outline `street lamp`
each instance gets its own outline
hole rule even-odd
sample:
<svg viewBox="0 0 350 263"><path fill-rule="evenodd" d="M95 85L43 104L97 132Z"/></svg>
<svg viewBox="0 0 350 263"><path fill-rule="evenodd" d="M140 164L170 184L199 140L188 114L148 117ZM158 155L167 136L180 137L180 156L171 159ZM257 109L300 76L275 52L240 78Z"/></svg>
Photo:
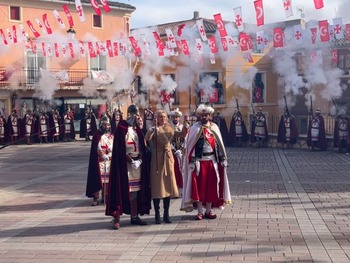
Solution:
<svg viewBox="0 0 350 263"><path fill-rule="evenodd" d="M70 38L71 39L73 40L75 37L76 32L73 27L71 27L66 31Z"/></svg>

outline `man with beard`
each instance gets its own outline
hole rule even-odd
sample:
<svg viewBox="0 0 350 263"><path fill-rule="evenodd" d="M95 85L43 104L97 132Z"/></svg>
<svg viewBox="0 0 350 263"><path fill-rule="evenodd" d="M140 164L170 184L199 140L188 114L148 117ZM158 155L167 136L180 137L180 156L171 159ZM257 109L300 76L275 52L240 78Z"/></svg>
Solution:
<svg viewBox="0 0 350 263"><path fill-rule="evenodd" d="M113 216L113 229L120 229L120 217L123 213L131 215L131 225L147 225L147 222L143 221L138 215L149 214L151 206L150 185L149 163L146 160L146 145L144 136L138 124L139 112L138 108L134 105L130 105L127 110L128 118L120 121L114 135L113 149L109 181L109 189L106 205L106 215Z"/></svg>
<svg viewBox="0 0 350 263"><path fill-rule="evenodd" d="M107 190L110 168L113 146L113 141L114 137L110 130L110 122L108 116L102 116L100 123L100 129L96 132L92 138L88 172L87 180L86 195L88 197L93 198L92 206L98 205L100 201L100 192L102 189L102 196L101 201L104 203Z"/></svg>
<svg viewBox="0 0 350 263"><path fill-rule="evenodd" d="M227 157L224 145L220 131L217 125L210 120L214 110L213 108L202 103L196 110L200 120L191 126L188 135L185 146L184 165L184 190L182 199L181 210L188 212L192 211L196 205L198 212L196 219L201 221L204 217L208 219L214 219L218 216L212 212L212 208L223 208L224 204L231 204L231 197L226 169L227 167ZM203 213L203 206L207 207L204 215Z"/></svg>

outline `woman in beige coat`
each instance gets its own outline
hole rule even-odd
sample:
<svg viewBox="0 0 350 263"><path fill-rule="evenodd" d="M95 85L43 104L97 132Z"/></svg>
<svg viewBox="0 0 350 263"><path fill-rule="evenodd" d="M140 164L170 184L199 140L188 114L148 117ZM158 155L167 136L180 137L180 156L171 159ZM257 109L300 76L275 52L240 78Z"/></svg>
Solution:
<svg viewBox="0 0 350 263"><path fill-rule="evenodd" d="M174 171L174 160L171 148L171 142L174 136L177 137L185 137L187 132L187 126L186 124L181 132L175 132L174 128L168 122L167 113L163 110L158 110L155 114L154 126L149 129L145 135L145 139L152 142L151 176L151 192L155 213L155 223L160 225L160 199L163 199L163 205L164 209L163 220L166 223L171 223L169 215L170 199L179 197L179 194Z"/></svg>

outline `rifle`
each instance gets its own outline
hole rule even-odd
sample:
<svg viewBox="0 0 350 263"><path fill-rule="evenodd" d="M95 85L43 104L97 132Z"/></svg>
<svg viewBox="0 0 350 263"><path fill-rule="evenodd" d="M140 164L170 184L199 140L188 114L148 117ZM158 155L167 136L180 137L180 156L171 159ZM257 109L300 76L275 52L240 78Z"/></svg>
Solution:
<svg viewBox="0 0 350 263"><path fill-rule="evenodd" d="M336 103L334 99L332 99L332 102L334 106L336 111L336 115L338 115L339 114L339 110L338 109Z"/></svg>
<svg viewBox="0 0 350 263"><path fill-rule="evenodd" d="M313 108L312 95L310 95L310 109L309 113L312 117L313 115Z"/></svg>
<svg viewBox="0 0 350 263"><path fill-rule="evenodd" d="M287 102L286 96L284 95L285 109L288 115L289 117L290 115L290 114Z"/></svg>
<svg viewBox="0 0 350 263"><path fill-rule="evenodd" d="M236 98L235 97L237 110L239 112L240 111L239 106L238 99Z"/></svg>
<svg viewBox="0 0 350 263"><path fill-rule="evenodd" d="M255 115L255 111L253 105L253 103L251 103L251 106L254 117Z"/></svg>

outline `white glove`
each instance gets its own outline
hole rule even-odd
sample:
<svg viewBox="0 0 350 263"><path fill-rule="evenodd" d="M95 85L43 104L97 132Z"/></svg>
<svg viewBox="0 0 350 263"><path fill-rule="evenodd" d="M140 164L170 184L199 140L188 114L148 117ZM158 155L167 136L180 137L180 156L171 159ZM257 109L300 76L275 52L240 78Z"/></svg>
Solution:
<svg viewBox="0 0 350 263"><path fill-rule="evenodd" d="M138 170L138 167L142 164L142 160L133 160L131 164L131 167L136 170L137 168Z"/></svg>
<svg viewBox="0 0 350 263"><path fill-rule="evenodd" d="M196 169L196 173L198 177L200 170L200 162L198 159L195 163Z"/></svg>
<svg viewBox="0 0 350 263"><path fill-rule="evenodd" d="M195 163L194 162L190 162L192 163L189 163L189 167L191 171L194 171L196 167Z"/></svg>
<svg viewBox="0 0 350 263"><path fill-rule="evenodd" d="M227 161L225 160L223 161L220 162L220 163L222 167L226 168L227 166Z"/></svg>
<svg viewBox="0 0 350 263"><path fill-rule="evenodd" d="M112 146L109 146L107 150L109 151L107 152L112 152L113 148Z"/></svg>
<svg viewBox="0 0 350 263"><path fill-rule="evenodd" d="M102 157L102 158L104 161L108 161L109 159L108 155L104 154Z"/></svg>

